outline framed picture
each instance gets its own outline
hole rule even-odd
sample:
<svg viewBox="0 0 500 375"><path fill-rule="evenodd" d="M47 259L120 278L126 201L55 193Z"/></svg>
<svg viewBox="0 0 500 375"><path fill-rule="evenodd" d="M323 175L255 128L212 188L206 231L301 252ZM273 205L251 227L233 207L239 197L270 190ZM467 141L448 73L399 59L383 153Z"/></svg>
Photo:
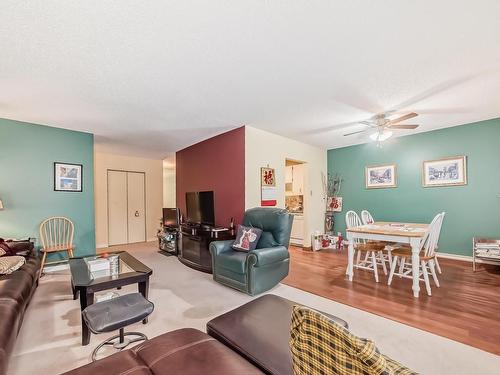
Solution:
<svg viewBox="0 0 500 375"><path fill-rule="evenodd" d="M467 183L466 156L459 156L453 157L427 161L423 161L422 176L422 182L424 187L456 186L466 185Z"/></svg>
<svg viewBox="0 0 500 375"><path fill-rule="evenodd" d="M275 173L274 168L262 167L261 170L261 185L264 186L274 186L276 185L275 178Z"/></svg>
<svg viewBox="0 0 500 375"><path fill-rule="evenodd" d="M78 192L82 192L82 180L83 166L80 164L75 164L55 162L54 165L54 191Z"/></svg>
<svg viewBox="0 0 500 375"><path fill-rule="evenodd" d="M387 164L385 165L379 165L369 166L365 167L365 180L367 189L378 188L390 188L397 187L396 180L396 164Z"/></svg>
<svg viewBox="0 0 500 375"><path fill-rule="evenodd" d="M276 185L275 172L274 168L262 167L261 170L261 206L277 206L277 190Z"/></svg>
<svg viewBox="0 0 500 375"><path fill-rule="evenodd" d="M341 212L342 210L342 197L328 197L327 200L327 211L334 212Z"/></svg>

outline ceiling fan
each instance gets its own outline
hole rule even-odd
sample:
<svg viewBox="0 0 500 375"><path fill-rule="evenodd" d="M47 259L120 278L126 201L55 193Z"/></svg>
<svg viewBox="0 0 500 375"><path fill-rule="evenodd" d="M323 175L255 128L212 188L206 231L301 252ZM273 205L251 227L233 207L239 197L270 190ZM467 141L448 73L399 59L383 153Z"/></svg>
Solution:
<svg viewBox="0 0 500 375"><path fill-rule="evenodd" d="M420 125L406 124L399 124L399 123L412 118L413 118L419 115L416 113L412 112L392 120L388 118L388 114L386 113L377 114L370 119L369 120L361 121L359 123L367 126L367 128L359 131L344 134L344 136L348 136L352 135L366 132L370 130L375 130L370 136L371 139L378 142L381 142L386 140L392 136L392 130L409 129L415 129Z"/></svg>

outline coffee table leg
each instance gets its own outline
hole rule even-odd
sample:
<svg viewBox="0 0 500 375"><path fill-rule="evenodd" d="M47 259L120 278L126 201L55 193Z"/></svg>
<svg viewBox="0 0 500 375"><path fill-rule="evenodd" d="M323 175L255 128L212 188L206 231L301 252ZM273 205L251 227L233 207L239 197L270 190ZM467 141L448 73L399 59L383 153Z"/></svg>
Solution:
<svg viewBox="0 0 500 375"><path fill-rule="evenodd" d="M76 300L78 296L78 290L74 287L73 280L71 280L71 285L73 296L73 300Z"/></svg>
<svg viewBox="0 0 500 375"><path fill-rule="evenodd" d="M141 293L145 299L148 299L149 285L149 279L145 279L147 280L138 283L138 289L139 293ZM143 324L145 324L148 322L148 318L144 318L146 319L143 319Z"/></svg>
<svg viewBox="0 0 500 375"><path fill-rule="evenodd" d="M82 311L88 306L94 303L94 293L84 293L82 290L80 293L80 299L81 311ZM83 316L81 316L82 330L82 346L88 345L90 341L90 332L83 318Z"/></svg>

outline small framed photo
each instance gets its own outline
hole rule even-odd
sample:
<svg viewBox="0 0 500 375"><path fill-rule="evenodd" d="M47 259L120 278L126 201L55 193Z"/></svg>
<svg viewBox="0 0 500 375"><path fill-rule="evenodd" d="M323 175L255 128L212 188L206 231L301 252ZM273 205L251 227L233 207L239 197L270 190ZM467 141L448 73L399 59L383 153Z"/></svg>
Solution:
<svg viewBox="0 0 500 375"><path fill-rule="evenodd" d="M426 161L423 162L422 173L422 182L424 187L431 187L454 186L466 185L467 183L466 156L458 156L456 157L452 157Z"/></svg>
<svg viewBox="0 0 500 375"><path fill-rule="evenodd" d="M342 202L342 197L328 197L327 200L327 211L334 212L342 212L342 206L343 200Z"/></svg>
<svg viewBox="0 0 500 375"><path fill-rule="evenodd" d="M397 187L396 180L396 164L386 164L384 165L379 165L369 166L365 167L365 180L367 189L380 188L392 188Z"/></svg>
<svg viewBox="0 0 500 375"><path fill-rule="evenodd" d="M55 162L54 165L54 191L78 192L82 192L83 188L82 184L82 180L83 166L80 164L75 164Z"/></svg>

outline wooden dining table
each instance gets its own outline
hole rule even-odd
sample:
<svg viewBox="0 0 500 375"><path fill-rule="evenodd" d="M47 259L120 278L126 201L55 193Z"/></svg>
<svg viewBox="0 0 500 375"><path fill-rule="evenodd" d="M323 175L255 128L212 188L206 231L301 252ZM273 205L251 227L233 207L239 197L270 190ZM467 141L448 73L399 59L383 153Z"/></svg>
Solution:
<svg viewBox="0 0 500 375"><path fill-rule="evenodd" d="M347 229L346 233L348 241L348 270L347 272L349 280L352 282L354 274L354 251L355 253L354 243L358 240L370 240L392 242L404 244L408 244L411 246L412 256L411 260L412 266L412 277L413 281L412 286L413 294L415 298L419 298L419 255L421 247L421 243L425 236L429 228L429 224L415 223L385 222L375 222L373 223Z"/></svg>

